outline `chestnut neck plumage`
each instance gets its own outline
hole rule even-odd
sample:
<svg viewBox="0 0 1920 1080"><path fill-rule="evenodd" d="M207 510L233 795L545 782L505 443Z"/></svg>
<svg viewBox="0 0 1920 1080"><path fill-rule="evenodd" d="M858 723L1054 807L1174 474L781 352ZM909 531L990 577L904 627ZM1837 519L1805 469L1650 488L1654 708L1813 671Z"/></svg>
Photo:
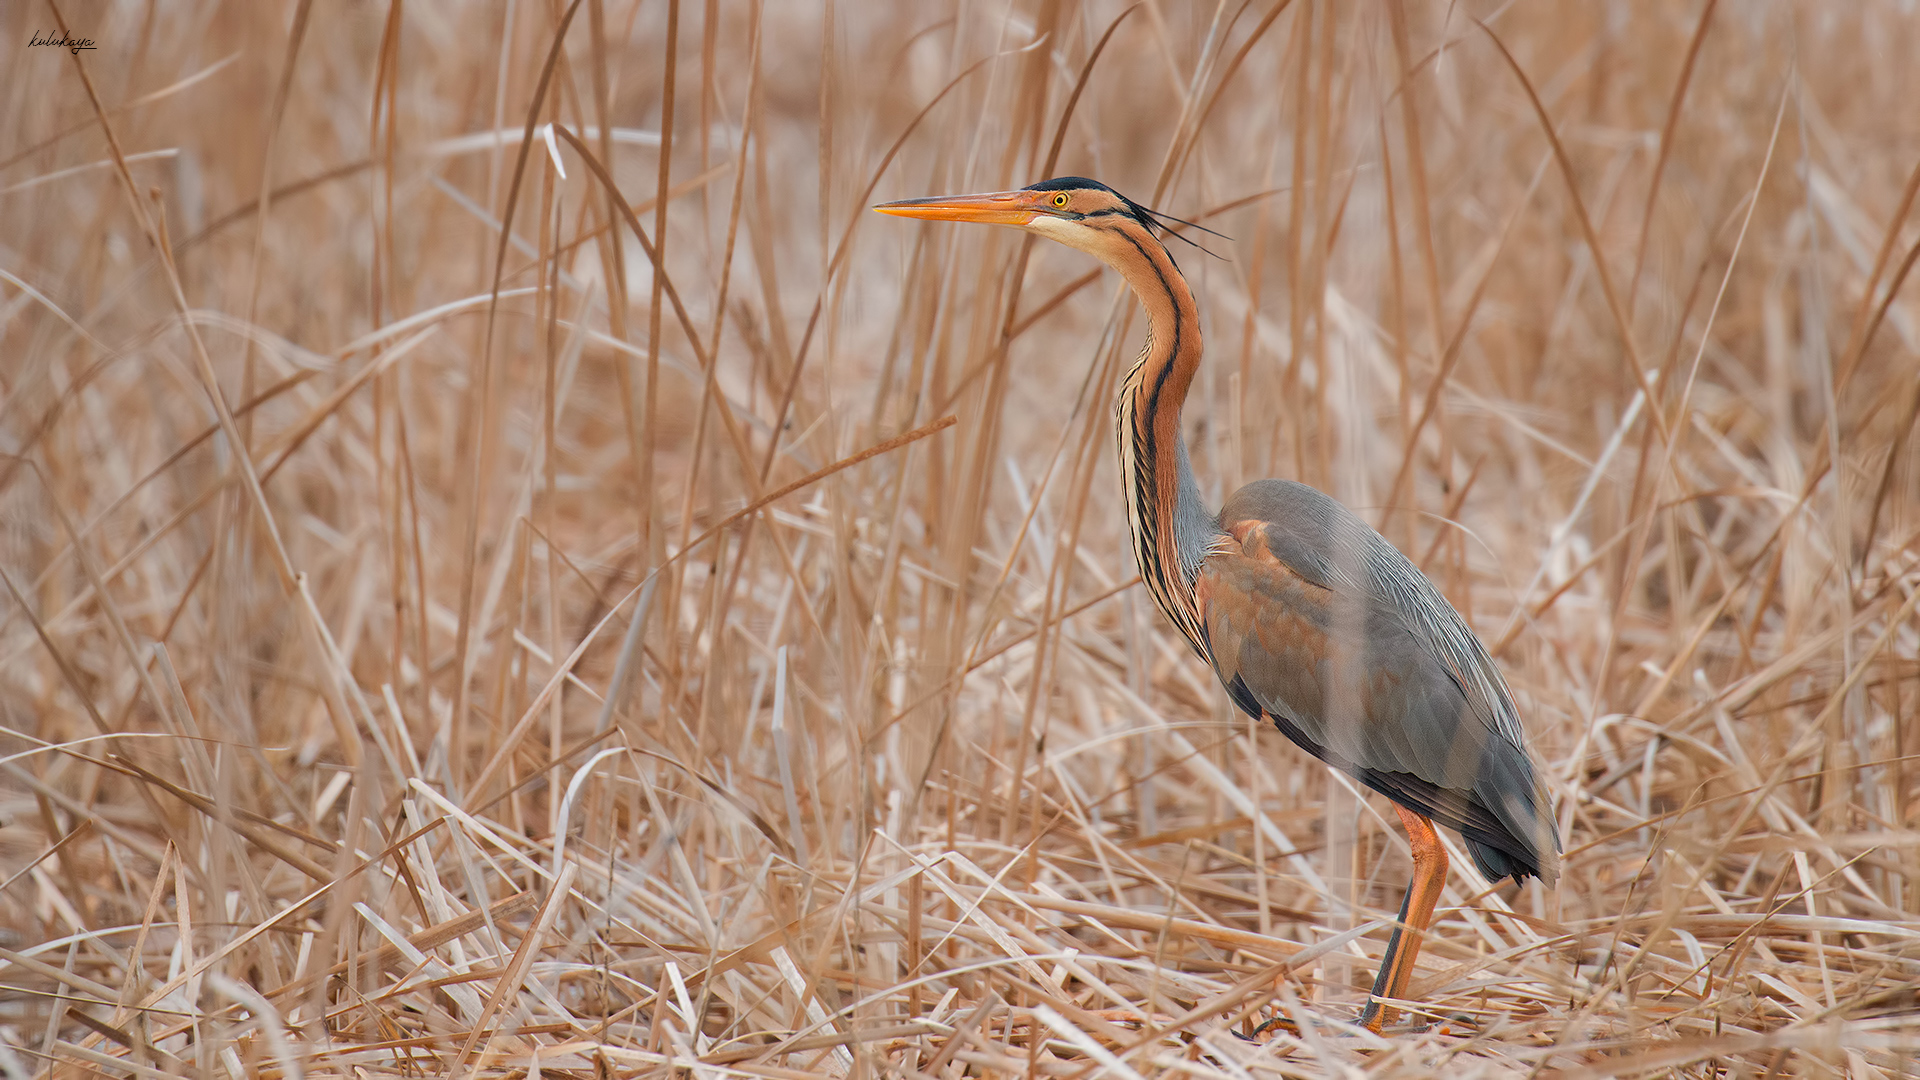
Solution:
<svg viewBox="0 0 1920 1080"><path fill-rule="evenodd" d="M1163 245L1144 226L1124 217L1107 230L1116 239L1096 253L1125 277L1148 315L1149 331L1142 352L1122 384L1114 407L1121 476L1137 562L1154 599L1202 658L1206 657L1205 635L1193 585L1211 544L1221 535L1215 514L1204 506L1181 431L1180 411L1200 364L1202 345L1197 309L1190 289Z"/></svg>

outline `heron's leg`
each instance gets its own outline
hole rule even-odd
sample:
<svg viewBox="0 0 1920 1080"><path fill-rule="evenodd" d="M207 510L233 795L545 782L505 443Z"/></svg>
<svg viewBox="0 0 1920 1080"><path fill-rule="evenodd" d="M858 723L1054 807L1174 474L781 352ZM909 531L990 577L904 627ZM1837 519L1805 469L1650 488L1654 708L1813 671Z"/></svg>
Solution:
<svg viewBox="0 0 1920 1080"><path fill-rule="evenodd" d="M1414 866L1413 873L1400 913L1399 920L1391 935L1368 1003L1360 1018L1363 1025L1377 1033L1389 1017L1390 1010L1383 1005L1382 998L1403 998L1412 975L1425 931L1430 923L1448 872L1448 857L1430 819L1395 804L1409 838Z"/></svg>

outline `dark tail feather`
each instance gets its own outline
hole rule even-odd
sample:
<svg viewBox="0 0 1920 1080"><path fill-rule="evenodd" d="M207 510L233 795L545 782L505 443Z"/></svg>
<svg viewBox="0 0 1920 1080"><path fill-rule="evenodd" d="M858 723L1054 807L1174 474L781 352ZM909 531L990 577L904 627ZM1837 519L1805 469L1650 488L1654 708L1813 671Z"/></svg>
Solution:
<svg viewBox="0 0 1920 1080"><path fill-rule="evenodd" d="M1504 850L1469 839L1466 843L1469 853L1480 872L1489 882L1497 882L1509 876L1520 882L1529 876L1538 876L1538 868L1529 861L1525 861Z"/></svg>
<svg viewBox="0 0 1920 1080"><path fill-rule="evenodd" d="M1491 884L1510 876L1517 882L1523 882L1528 877L1539 877L1550 887L1557 883L1560 871L1560 847L1556 836L1549 836L1539 853L1517 853L1506 848L1495 846L1469 836L1462 835L1469 853L1480 872Z"/></svg>

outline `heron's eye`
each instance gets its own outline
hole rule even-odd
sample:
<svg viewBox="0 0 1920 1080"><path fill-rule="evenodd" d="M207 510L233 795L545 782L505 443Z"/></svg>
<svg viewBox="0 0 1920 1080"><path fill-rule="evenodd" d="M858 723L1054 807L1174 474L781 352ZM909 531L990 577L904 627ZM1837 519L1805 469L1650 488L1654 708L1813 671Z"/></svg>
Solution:
<svg viewBox="0 0 1920 1080"><path fill-rule="evenodd" d="M1063 208L1069 203L1069 195L1063 191L1055 195L1052 200L1053 205L1058 208Z"/></svg>

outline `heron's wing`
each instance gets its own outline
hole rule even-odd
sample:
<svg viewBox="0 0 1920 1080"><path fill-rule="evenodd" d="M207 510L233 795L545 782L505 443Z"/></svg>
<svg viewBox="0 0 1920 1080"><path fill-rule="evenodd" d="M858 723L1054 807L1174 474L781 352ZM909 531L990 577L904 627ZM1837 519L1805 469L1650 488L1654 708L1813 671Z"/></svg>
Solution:
<svg viewBox="0 0 1920 1080"><path fill-rule="evenodd" d="M1511 695L1490 656L1450 603L1401 552L1338 502L1307 486L1273 479L1248 486L1234 497L1249 512L1239 520L1244 527L1258 524L1261 544L1274 560L1308 581L1343 597L1357 598L1403 626L1415 644L1446 672L1476 719L1517 749L1524 745L1524 735Z"/></svg>
<svg viewBox="0 0 1920 1080"><path fill-rule="evenodd" d="M1490 658L1450 605L1397 550L1333 500L1302 485L1267 480L1236 493L1221 514L1221 525L1236 542L1216 545L1195 583L1215 669L1237 704L1252 714L1268 716L1304 748L1416 811L1444 822L1477 842L1524 860L1526 873L1552 862L1550 802L1527 757L1513 703Z"/></svg>

